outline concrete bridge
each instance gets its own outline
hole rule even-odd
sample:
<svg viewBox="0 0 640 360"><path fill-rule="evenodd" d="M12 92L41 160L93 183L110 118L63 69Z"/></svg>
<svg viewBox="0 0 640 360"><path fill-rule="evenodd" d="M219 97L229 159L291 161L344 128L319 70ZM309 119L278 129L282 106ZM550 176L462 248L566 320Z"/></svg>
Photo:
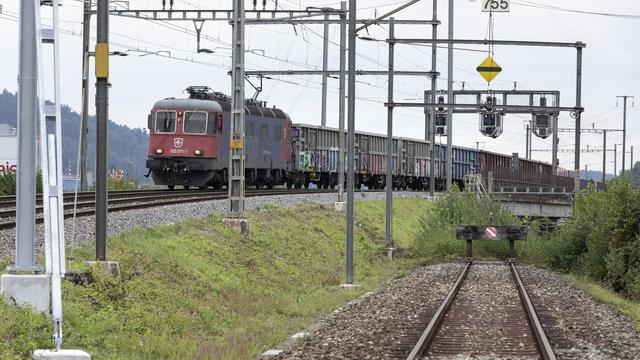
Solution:
<svg viewBox="0 0 640 360"><path fill-rule="evenodd" d="M494 192L490 193L491 198L500 202L507 208L511 210L517 217L524 217L545 218L558 220L568 218L572 215L573 205L573 193L545 192L506 192Z"/></svg>

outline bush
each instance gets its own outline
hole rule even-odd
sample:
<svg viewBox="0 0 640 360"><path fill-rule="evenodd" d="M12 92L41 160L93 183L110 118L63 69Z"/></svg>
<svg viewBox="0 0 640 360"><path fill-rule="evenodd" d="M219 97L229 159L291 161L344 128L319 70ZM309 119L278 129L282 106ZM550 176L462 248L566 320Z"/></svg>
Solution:
<svg viewBox="0 0 640 360"><path fill-rule="evenodd" d="M7 172L0 174L0 195L16 195L16 181L17 177L15 173ZM42 176L39 171L36 175L36 193L42 193Z"/></svg>
<svg viewBox="0 0 640 360"><path fill-rule="evenodd" d="M513 225L522 225L521 221L502 207L499 203L488 198L477 199L476 194L461 192L455 187L428 209L421 222L421 229L414 245L413 253L429 260L442 259L466 256L466 242L455 239L455 231L456 225L463 224L488 224L500 226ZM474 247L474 257L489 258L505 258L508 254L508 247L506 243L500 242L475 242Z"/></svg>
<svg viewBox="0 0 640 360"><path fill-rule="evenodd" d="M609 182L607 192L598 192L592 187L577 196L573 216L552 238L556 250L551 252L550 262L552 266L573 272L607 284L615 291L634 299L640 299L640 189L633 190L629 178L619 178Z"/></svg>
<svg viewBox="0 0 640 360"><path fill-rule="evenodd" d="M4 173L0 174L0 195L16 195L16 174L9 172Z"/></svg>
<svg viewBox="0 0 640 360"><path fill-rule="evenodd" d="M137 180L133 179L117 179L109 178L108 181L108 189L111 190L128 190L139 189L138 185Z"/></svg>

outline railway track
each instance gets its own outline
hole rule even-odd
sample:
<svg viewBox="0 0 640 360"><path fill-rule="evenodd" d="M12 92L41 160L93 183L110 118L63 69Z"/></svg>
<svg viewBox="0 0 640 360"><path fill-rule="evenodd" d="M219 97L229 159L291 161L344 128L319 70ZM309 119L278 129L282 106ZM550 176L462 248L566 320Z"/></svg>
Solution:
<svg viewBox="0 0 640 360"><path fill-rule="evenodd" d="M109 192L108 211L114 212L178 204L200 202L215 200L226 200L228 195L226 191L175 191L163 190L161 191L127 191ZM310 194L332 193L337 190L331 190L282 189L280 190L260 190L246 191L244 196L249 197L279 195ZM95 215L95 202L93 198L85 197L83 202L78 202L78 210L75 212L77 217ZM0 224L0 230L14 228L15 226L15 208L6 209L0 210L0 218L4 219ZM69 218L73 217L73 197L65 197L65 218ZM41 215L42 209L42 205L36 205L36 213ZM40 216L36 216L36 223L42 223L44 219ZM83 193L83 195L92 196L94 193Z"/></svg>
<svg viewBox="0 0 640 360"><path fill-rule="evenodd" d="M199 194L226 193L226 191L221 190L217 191L205 190L176 190L161 189L157 190L110 190L108 193L110 199L121 198L143 197L148 196L177 194L180 193ZM0 209L4 209L15 208L16 201L16 197L12 195L7 196L0 196ZM86 192L78 192L78 201L92 201L95 197L95 192L91 191ZM72 202L75 197L75 193L64 193L64 198L65 202ZM42 203L42 194L36 194L36 203L37 205Z"/></svg>
<svg viewBox="0 0 640 360"><path fill-rule="evenodd" d="M494 271L483 265L474 265L468 262L445 298L433 315L406 358L408 360L449 358L459 354L484 357L518 359L536 359L555 360L556 358L533 305L514 263L509 264L499 271Z"/></svg>

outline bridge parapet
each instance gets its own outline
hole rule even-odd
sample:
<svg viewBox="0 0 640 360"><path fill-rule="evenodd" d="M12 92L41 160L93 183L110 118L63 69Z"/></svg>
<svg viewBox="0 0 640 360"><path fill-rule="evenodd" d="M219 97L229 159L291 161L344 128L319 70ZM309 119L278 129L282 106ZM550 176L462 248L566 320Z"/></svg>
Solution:
<svg viewBox="0 0 640 360"><path fill-rule="evenodd" d="M517 216L522 217L564 218L570 217L573 209L573 193L560 193L540 192L536 193L514 192L494 192L489 195L493 199L501 202Z"/></svg>

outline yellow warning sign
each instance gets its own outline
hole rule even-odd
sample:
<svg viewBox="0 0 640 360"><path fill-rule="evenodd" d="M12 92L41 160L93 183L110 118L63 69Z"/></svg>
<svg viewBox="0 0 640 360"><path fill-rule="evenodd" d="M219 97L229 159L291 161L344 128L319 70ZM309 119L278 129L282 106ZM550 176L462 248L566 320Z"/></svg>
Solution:
<svg viewBox="0 0 640 360"><path fill-rule="evenodd" d="M488 56L476 69L480 74L487 82L491 82L502 70L502 69L495 61L491 56Z"/></svg>
<svg viewBox="0 0 640 360"><path fill-rule="evenodd" d="M243 148L243 141L241 140L231 140L230 147L233 150L238 150Z"/></svg>

